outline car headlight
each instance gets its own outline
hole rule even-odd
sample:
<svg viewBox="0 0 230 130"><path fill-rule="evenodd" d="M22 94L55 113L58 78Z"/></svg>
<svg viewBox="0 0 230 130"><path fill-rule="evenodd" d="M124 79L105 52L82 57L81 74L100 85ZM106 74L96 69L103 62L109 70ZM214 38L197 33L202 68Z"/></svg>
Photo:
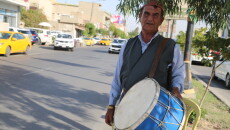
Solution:
<svg viewBox="0 0 230 130"><path fill-rule="evenodd" d="M5 43L0 43L0 45L3 45Z"/></svg>

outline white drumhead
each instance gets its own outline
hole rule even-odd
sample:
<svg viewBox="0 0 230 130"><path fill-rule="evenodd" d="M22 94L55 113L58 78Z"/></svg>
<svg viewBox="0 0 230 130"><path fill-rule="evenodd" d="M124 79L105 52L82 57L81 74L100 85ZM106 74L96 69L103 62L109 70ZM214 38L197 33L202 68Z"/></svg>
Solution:
<svg viewBox="0 0 230 130"><path fill-rule="evenodd" d="M119 129L135 129L140 123L144 121L146 117L146 113L150 113L154 107L158 99L160 90L160 86L154 79L146 78L139 82L134 85L126 94L121 101L116 110L114 117L114 123L116 128Z"/></svg>

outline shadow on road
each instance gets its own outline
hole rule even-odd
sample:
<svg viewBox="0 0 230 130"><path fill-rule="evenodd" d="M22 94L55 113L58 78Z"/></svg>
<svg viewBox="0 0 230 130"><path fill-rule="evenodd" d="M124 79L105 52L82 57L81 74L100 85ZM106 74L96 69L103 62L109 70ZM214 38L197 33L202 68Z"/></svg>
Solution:
<svg viewBox="0 0 230 130"><path fill-rule="evenodd" d="M59 82L51 78L48 78L41 75L35 73L32 78L30 75L22 75L26 73L30 73L30 71L15 67L1 65L0 68L0 72L2 76L0 78L1 85L0 86L1 89L0 94L0 124L2 129L27 129L31 130L54 129L76 129L87 130L91 129L87 126L78 121L82 118L89 120L94 121L93 117L88 113L87 114L84 108L98 108L104 110L106 103L108 98L108 94L98 92L86 89L79 89L78 83L73 86ZM14 75L12 79L6 77Z"/></svg>

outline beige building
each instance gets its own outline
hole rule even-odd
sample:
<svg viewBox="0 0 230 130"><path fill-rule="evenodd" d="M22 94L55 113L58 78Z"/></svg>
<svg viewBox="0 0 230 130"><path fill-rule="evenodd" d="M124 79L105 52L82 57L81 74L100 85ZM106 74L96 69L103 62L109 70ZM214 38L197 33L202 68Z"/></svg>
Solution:
<svg viewBox="0 0 230 130"><path fill-rule="evenodd" d="M97 3L85 2L80 1L78 5L69 4L57 3L56 0L30 0L30 5L32 8L36 7L34 8L42 9L44 14L46 15L49 22L52 26L51 30L56 30L70 33L76 37L82 36L82 32L85 28L84 27L86 23L93 23L97 28L101 28L108 29L109 27L111 15L107 13L104 11L100 10L101 5Z"/></svg>

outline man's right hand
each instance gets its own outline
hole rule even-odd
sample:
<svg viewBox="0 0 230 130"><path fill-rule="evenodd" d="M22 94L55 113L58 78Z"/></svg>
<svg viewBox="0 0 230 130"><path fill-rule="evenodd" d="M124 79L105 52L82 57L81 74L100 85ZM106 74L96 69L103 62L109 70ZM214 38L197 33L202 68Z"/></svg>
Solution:
<svg viewBox="0 0 230 130"><path fill-rule="evenodd" d="M111 126L113 122L114 114L115 108L112 109L108 108L105 116L105 120L106 124L110 125Z"/></svg>

